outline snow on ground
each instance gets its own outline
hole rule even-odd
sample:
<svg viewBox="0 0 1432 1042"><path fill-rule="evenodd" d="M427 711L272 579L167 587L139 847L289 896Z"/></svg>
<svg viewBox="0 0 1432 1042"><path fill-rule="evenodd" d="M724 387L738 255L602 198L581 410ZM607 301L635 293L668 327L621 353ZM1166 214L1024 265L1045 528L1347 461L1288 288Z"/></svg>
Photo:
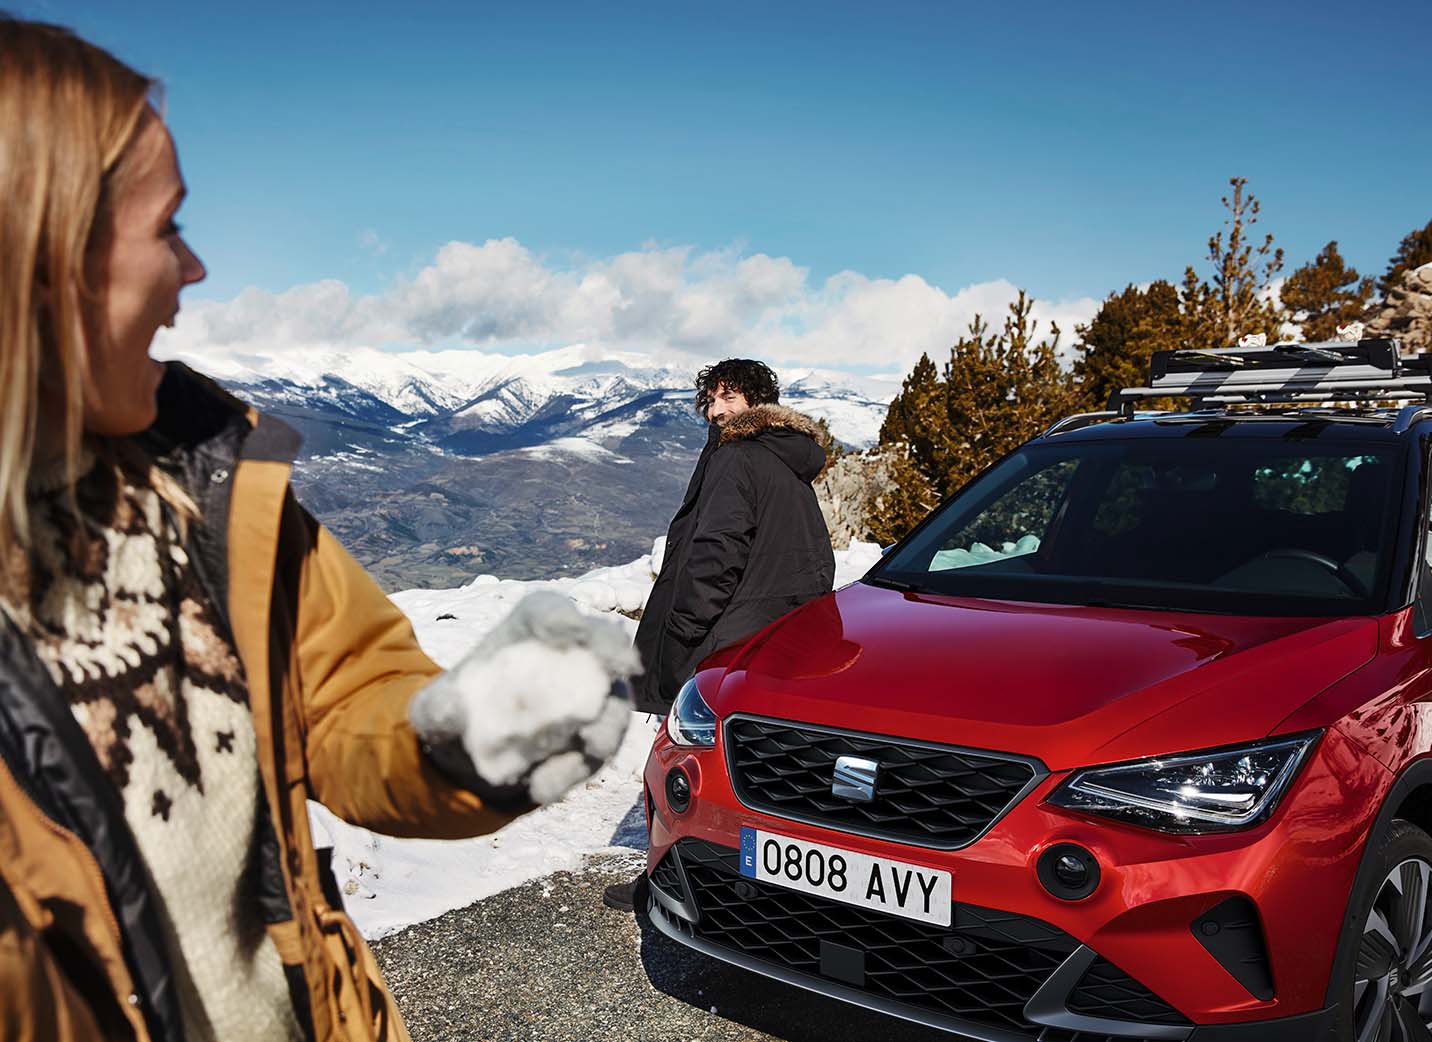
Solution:
<svg viewBox="0 0 1432 1042"><path fill-rule="evenodd" d="M310 803L316 845L333 845L333 868L350 913L365 936L374 939L557 871L577 869L589 854L621 852L633 853L634 871L647 842L641 802L641 771L660 720L636 713L622 746L607 767L559 801L518 819L493 835L458 841L395 839L350 826L316 803ZM482 575L463 587L446 590L408 590L393 595L392 600L407 614L425 651L441 666L451 667L526 594L538 589L554 590L571 598L582 610L612 616L634 636L637 623L617 612L633 612L645 602L664 553L664 539L657 539L652 553L625 565L596 569L577 577L527 582ZM836 587L855 581L879 559L879 547L858 542L837 554Z"/></svg>

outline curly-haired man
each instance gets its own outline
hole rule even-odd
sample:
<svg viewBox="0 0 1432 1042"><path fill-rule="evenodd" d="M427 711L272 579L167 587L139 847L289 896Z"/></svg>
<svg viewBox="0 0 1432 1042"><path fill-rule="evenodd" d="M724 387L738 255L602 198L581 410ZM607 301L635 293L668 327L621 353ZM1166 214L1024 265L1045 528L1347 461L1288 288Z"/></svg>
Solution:
<svg viewBox="0 0 1432 1042"><path fill-rule="evenodd" d="M757 360L729 359L703 369L696 378L696 409L710 424L708 438L680 506L670 524L661 570L646 604L635 641L646 668L636 683L636 708L665 715L682 684L707 654L752 634L794 608L832 589L834 560L828 532L811 485L825 464L818 423L779 403L779 383L770 368ZM604 899L612 907L631 908L635 882L609 887Z"/></svg>

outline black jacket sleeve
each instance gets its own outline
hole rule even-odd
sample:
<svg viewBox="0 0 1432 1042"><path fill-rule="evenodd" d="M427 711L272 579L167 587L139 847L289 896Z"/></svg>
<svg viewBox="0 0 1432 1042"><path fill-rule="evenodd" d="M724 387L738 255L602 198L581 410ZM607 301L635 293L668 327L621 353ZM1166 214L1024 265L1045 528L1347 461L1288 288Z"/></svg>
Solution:
<svg viewBox="0 0 1432 1042"><path fill-rule="evenodd" d="M724 611L746 567L755 526L754 489L745 452L734 446L713 454L704 475L686 570L677 577L672 606L666 621L666 631L681 643L692 647L702 641Z"/></svg>

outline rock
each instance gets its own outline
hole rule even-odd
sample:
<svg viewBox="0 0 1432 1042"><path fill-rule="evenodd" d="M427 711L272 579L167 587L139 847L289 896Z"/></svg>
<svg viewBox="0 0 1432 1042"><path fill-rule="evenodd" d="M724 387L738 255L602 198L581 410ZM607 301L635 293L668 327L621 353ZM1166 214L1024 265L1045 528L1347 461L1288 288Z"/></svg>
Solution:
<svg viewBox="0 0 1432 1042"><path fill-rule="evenodd" d="M888 462L885 457L873 451L862 453L853 453L839 458L814 485L820 507L831 535L832 547L845 550L853 541L867 537L866 517L874 497L889 484Z"/></svg>
<svg viewBox="0 0 1432 1042"><path fill-rule="evenodd" d="M1400 285L1392 289L1384 301L1372 309L1368 323L1367 335L1395 337L1402 341L1403 349L1407 351L1432 351L1432 262L1406 273Z"/></svg>

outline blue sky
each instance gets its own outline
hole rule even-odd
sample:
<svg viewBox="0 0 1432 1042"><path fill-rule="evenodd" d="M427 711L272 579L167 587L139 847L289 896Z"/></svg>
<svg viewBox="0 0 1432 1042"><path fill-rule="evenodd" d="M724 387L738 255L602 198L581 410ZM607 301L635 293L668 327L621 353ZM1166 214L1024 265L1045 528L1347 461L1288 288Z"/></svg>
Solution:
<svg viewBox="0 0 1432 1042"><path fill-rule="evenodd" d="M1344 3L829 3L499 4L135 3L9 0L14 13L66 23L167 84L168 111L192 194L183 219L212 276L194 295L224 301L250 286L277 293L322 279L340 279L354 295L379 294L431 266L442 244L512 238L550 270L571 270L628 252L667 246L787 259L807 274L810 294L845 269L877 281L912 274L947 293L1001 278L1050 300L1101 297L1127 283L1178 276L1219 226L1228 176L1245 175L1263 204L1263 221L1297 266L1334 237L1351 263L1378 275L1402 235L1432 218L1432 132L1424 54L1432 33L1432 3L1393 0L1362 16Z"/></svg>

